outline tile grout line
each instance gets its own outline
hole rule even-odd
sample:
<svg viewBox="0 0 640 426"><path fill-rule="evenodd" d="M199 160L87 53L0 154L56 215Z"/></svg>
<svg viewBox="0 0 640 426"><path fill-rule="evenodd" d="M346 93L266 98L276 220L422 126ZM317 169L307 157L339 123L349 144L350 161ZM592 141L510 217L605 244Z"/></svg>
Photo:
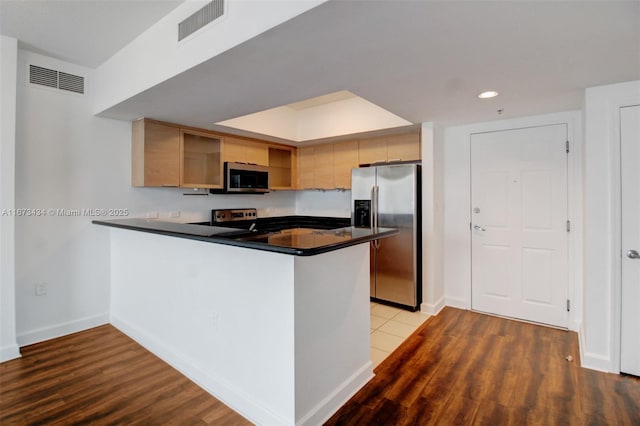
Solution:
<svg viewBox="0 0 640 426"><path fill-rule="evenodd" d="M386 354L382 359L376 361L372 359L375 368L394 351L403 344L405 340L419 328L429 317L428 315L424 317L423 321L416 325L394 319L405 311L392 307L388 307L385 305L370 303L370 317L376 316L375 317L385 320L374 328L370 327L370 335L373 336L377 332L397 339L401 339L400 343L390 351L376 347L371 344L370 347L370 352L375 351ZM380 329L391 321L395 321L396 323L406 327L411 327L411 332L406 336L399 336ZM388 318L384 317L372 311L377 308L378 310L382 309L388 312L391 310L396 311ZM383 308L379 308L380 305Z"/></svg>

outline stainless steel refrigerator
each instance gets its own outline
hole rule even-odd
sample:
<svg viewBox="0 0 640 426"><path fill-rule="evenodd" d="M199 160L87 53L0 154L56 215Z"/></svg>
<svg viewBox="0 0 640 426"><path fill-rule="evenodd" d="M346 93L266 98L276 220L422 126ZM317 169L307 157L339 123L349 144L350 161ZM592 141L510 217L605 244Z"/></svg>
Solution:
<svg viewBox="0 0 640 426"><path fill-rule="evenodd" d="M352 170L351 213L353 226L366 227L383 227L398 228L400 233L395 236L371 242L371 270L370 287L372 300L394 305L415 311L419 309L422 297L421 226L421 166L417 164L399 164L358 168Z"/></svg>

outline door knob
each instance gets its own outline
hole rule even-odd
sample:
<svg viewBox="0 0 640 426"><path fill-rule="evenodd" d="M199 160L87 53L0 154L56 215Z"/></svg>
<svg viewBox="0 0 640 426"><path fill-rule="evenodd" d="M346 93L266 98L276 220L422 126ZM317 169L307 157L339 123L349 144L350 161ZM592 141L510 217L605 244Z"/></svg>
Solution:
<svg viewBox="0 0 640 426"><path fill-rule="evenodd" d="M482 227L476 224L476 225L473 226L474 230L483 231L484 233L485 229L485 228Z"/></svg>
<svg viewBox="0 0 640 426"><path fill-rule="evenodd" d="M626 254L628 258L633 259L640 259L640 254L635 250L628 250Z"/></svg>

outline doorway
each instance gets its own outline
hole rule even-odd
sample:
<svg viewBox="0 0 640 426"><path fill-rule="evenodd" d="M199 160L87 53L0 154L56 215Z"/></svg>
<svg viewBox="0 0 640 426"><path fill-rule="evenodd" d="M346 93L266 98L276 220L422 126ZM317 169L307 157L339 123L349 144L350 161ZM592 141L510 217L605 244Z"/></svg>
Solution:
<svg viewBox="0 0 640 426"><path fill-rule="evenodd" d="M550 125L471 134L471 278L472 282L471 308L478 311L567 328L570 305L568 297L568 233L570 229L568 218L568 165L567 124Z"/></svg>

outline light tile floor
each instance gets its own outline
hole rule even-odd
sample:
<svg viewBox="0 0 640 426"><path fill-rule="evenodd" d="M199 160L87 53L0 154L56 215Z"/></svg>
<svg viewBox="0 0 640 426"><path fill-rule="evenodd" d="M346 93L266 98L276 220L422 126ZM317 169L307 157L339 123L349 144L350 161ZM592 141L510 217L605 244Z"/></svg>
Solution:
<svg viewBox="0 0 640 426"><path fill-rule="evenodd" d="M370 305L371 347L371 359L375 368L425 321L429 318L429 315L419 312L411 312L393 307L371 302Z"/></svg>

